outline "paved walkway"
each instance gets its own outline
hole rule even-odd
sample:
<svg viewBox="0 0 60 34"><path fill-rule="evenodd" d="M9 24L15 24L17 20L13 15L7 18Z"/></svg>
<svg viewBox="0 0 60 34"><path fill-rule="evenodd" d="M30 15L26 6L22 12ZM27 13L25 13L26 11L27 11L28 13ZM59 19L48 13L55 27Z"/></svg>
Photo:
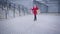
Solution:
<svg viewBox="0 0 60 34"><path fill-rule="evenodd" d="M0 21L0 34L60 34L60 16L51 14L46 15L48 14L40 14L42 15L37 15L37 21L33 21L33 15L30 15L22 16L8 20L2 21Z"/></svg>

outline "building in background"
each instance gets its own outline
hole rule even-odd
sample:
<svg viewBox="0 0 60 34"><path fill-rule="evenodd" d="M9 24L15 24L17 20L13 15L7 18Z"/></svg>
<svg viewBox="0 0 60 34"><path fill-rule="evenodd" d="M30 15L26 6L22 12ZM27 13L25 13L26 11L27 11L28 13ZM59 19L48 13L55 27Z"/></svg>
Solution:
<svg viewBox="0 0 60 34"><path fill-rule="evenodd" d="M34 0L34 2L36 5L37 3L40 8L41 12L48 13L58 13L59 12L58 9L59 8L58 4L58 0L40 0L42 1L38 0Z"/></svg>

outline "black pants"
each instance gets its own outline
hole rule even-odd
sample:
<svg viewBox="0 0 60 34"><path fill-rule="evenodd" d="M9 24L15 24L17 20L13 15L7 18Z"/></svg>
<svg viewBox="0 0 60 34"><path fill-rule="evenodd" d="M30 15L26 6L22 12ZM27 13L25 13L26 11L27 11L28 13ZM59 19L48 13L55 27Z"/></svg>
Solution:
<svg viewBox="0 0 60 34"><path fill-rule="evenodd" d="M34 17L34 21L38 19L37 18L35 14Z"/></svg>

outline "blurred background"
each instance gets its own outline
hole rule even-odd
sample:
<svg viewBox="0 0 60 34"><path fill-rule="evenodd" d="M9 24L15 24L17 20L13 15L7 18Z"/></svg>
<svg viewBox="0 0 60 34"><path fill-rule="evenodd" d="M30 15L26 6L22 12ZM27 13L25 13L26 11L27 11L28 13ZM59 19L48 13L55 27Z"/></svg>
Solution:
<svg viewBox="0 0 60 34"><path fill-rule="evenodd" d="M60 0L0 0L0 34L60 34ZM34 16L31 9L32 9L32 8L35 3L38 7L39 8L37 17L37 21L34 21Z"/></svg>
<svg viewBox="0 0 60 34"><path fill-rule="evenodd" d="M23 15L26 15L31 14L31 10L30 10L33 6L35 3L39 8L39 12L42 13L58 13L59 15L60 11L60 0L0 0L0 19L5 19L10 18L8 19L12 18Z"/></svg>

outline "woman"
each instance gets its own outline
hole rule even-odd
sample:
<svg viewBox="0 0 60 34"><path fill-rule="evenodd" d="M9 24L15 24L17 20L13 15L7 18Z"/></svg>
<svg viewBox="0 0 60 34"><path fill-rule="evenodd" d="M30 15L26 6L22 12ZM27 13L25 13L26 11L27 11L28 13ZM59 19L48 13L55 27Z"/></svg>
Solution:
<svg viewBox="0 0 60 34"><path fill-rule="evenodd" d="M32 9L32 11L34 15L34 21L38 20L37 19L37 16L36 18L38 8L35 4Z"/></svg>

